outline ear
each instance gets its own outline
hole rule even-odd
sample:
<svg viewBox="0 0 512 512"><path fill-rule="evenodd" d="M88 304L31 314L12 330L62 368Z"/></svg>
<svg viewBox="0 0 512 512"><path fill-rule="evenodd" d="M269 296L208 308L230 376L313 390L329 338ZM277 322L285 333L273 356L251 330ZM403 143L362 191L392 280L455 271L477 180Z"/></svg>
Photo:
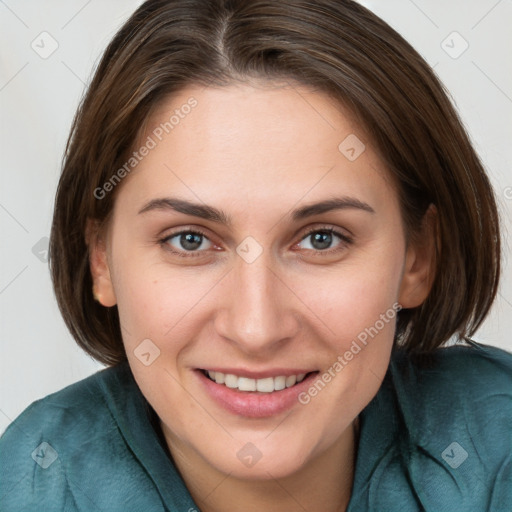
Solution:
<svg viewBox="0 0 512 512"><path fill-rule="evenodd" d="M399 295L399 302L403 308L412 308L420 306L426 299L430 292L435 275L435 271L437 247L439 247L438 230L438 216L436 207L432 203L424 215L420 232L414 235L410 241L407 248L403 275Z"/></svg>
<svg viewBox="0 0 512 512"><path fill-rule="evenodd" d="M104 229L102 229L98 221L88 219L86 229L86 241L89 251L89 262L93 285L93 290L91 290L96 300L105 307L113 307L117 302L112 282L107 253L106 234Z"/></svg>

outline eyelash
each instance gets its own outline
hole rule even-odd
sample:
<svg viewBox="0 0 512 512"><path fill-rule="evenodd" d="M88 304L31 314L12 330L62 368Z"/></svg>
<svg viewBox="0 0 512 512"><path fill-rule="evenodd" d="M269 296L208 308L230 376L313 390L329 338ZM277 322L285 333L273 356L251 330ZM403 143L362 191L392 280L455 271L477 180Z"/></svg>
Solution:
<svg viewBox="0 0 512 512"><path fill-rule="evenodd" d="M316 227L312 228L305 233L302 237L300 241L301 242L305 240L313 234L316 233L327 233L331 235L334 235L339 238L341 242L338 247L334 249L318 250L313 250L316 255L320 255L327 254L331 255L343 250L348 246L353 243L353 239L346 235L329 226L323 227ZM307 250L311 251L310 249Z"/></svg>
<svg viewBox="0 0 512 512"><path fill-rule="evenodd" d="M353 243L353 239L331 227L315 227L307 231L301 238L299 243L305 240L314 233L326 233L337 236L342 242L338 248L322 250L314 250L308 249L308 251L314 251L315 255L320 255L327 254L331 255L344 249ZM172 233L163 238L158 240L163 249L168 251L180 257L200 257L204 251L178 251L171 247L168 242L175 237L185 234L199 235L209 240L208 235L204 232L197 228L192 229L187 229Z"/></svg>

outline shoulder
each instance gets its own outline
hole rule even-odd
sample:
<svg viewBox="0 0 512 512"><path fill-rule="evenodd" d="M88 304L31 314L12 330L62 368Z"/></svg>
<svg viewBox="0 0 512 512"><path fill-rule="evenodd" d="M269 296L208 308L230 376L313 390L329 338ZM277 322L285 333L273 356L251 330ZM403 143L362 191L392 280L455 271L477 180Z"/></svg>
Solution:
<svg viewBox="0 0 512 512"><path fill-rule="evenodd" d="M401 424L400 452L403 464L421 502L433 509L444 510L458 503L458 510L490 509L503 512L512 500L512 354L498 348L473 342L470 347L459 345L438 349L425 365L416 365L406 358L396 358L390 366ZM447 498L451 504L446 507Z"/></svg>
<svg viewBox="0 0 512 512"><path fill-rule="evenodd" d="M31 404L11 423L0 439L0 498L3 510L94 510L97 503L108 503L108 497L100 496L106 480L114 473L110 461L115 459L119 465L118 469L130 469L133 475L137 470L111 410L109 394L118 393L124 380L129 383L129 376L124 365L106 369ZM128 385L126 392L131 392Z"/></svg>
<svg viewBox="0 0 512 512"><path fill-rule="evenodd" d="M469 384L478 387L484 386L490 381L499 386L504 386L510 390L512 375L512 353L496 347L476 342L472 340L470 345L454 345L436 350L432 355L431 363L419 368L420 372L426 377L438 374L441 370L445 379L455 384Z"/></svg>
<svg viewBox="0 0 512 512"><path fill-rule="evenodd" d="M451 424L454 429L462 425L477 425L489 423L488 413L494 418L492 429L500 426L496 421L500 418L505 421L512 420L512 354L499 348L473 342L470 346L457 345L438 349L422 364L413 363L410 359L402 355L393 359L390 368L397 395L404 411L413 412L416 426L434 423L437 416L442 415L444 425Z"/></svg>
<svg viewBox="0 0 512 512"><path fill-rule="evenodd" d="M119 372L119 368L109 368L98 372L80 381L75 383L30 404L7 428L1 439L4 447L8 441L17 441L22 439L37 438L43 433L47 435L73 430L74 437L78 435L77 428L90 435L89 427L93 425L100 427L109 423L105 415L106 404L104 394L104 388L115 373ZM74 425L78 416L80 420L79 426ZM72 418L73 426L69 423Z"/></svg>

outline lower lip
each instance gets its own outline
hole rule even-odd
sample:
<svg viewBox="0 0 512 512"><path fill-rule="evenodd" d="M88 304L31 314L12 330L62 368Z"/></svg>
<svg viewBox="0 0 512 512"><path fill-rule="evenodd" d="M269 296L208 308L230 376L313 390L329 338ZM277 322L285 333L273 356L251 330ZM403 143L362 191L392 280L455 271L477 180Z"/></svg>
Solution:
<svg viewBox="0 0 512 512"><path fill-rule="evenodd" d="M246 392L229 388L222 384L218 384L207 377L202 370L195 370L207 393L215 402L228 411L234 414L250 418L263 418L277 415L288 410L298 403L298 395L306 390L310 385L310 381L315 378L318 372L311 373L301 382L291 387L270 393L256 392Z"/></svg>

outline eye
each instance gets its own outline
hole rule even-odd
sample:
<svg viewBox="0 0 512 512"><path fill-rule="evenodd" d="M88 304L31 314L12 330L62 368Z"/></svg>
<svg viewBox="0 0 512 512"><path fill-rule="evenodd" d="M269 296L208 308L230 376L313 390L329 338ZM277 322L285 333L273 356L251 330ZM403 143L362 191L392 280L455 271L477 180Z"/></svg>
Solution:
<svg viewBox="0 0 512 512"><path fill-rule="evenodd" d="M213 243L209 240L205 234L199 231L193 230L184 230L170 235L159 241L166 248L172 252L180 256L193 256L195 255L192 253L203 252L213 247Z"/></svg>
<svg viewBox="0 0 512 512"><path fill-rule="evenodd" d="M300 246L301 244L306 242L306 246L301 248L314 251L318 253L322 252L329 253L336 252L345 248L353 242L351 238L329 227L330 228L315 228L306 233L301 242L296 246ZM335 243L338 238L338 244ZM334 249L331 248L335 245Z"/></svg>
<svg viewBox="0 0 512 512"><path fill-rule="evenodd" d="M201 254L213 248L218 248L209 239L206 234L196 229L189 229L173 233L158 241L165 249L178 256L187 257L201 256ZM314 228L307 232L299 243L294 246L319 254L331 254L343 250L354 241L351 238L337 231L331 227L324 228Z"/></svg>

